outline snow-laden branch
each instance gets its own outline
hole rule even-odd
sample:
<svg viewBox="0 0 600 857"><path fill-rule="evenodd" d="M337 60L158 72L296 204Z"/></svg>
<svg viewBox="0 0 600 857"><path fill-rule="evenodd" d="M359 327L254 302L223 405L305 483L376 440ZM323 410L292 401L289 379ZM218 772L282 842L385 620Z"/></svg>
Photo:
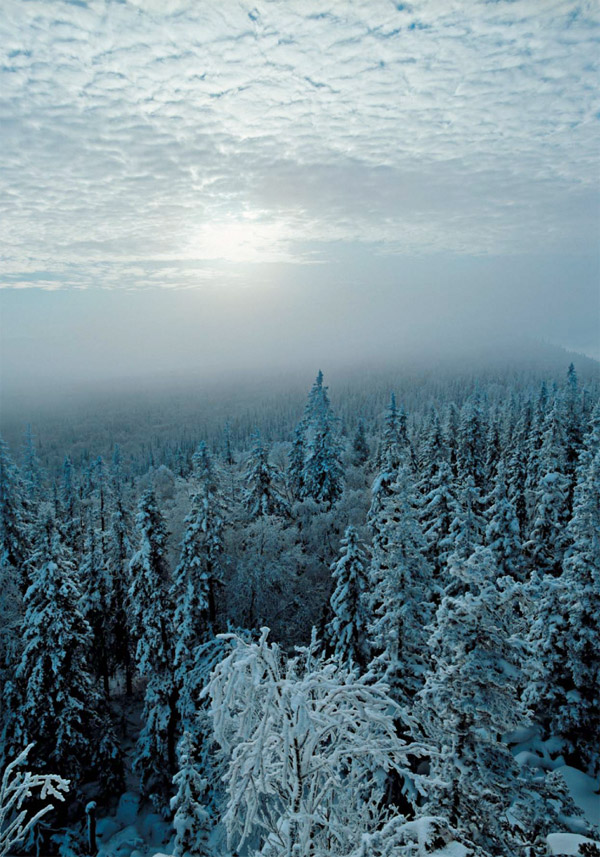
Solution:
<svg viewBox="0 0 600 857"><path fill-rule="evenodd" d="M68 791L69 781L53 774L37 774L27 771L20 771L16 769L25 763L33 744L29 744L18 757L6 766L0 785L0 857L5 857L18 842L22 841L34 825L53 808L52 798L64 802L64 794ZM34 814L30 816L28 808L24 804L31 797L50 801Z"/></svg>

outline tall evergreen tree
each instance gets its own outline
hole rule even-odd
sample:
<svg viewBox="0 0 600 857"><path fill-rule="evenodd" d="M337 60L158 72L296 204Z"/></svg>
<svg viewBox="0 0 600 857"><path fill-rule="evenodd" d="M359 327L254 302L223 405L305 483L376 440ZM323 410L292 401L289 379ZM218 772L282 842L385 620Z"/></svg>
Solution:
<svg viewBox="0 0 600 857"><path fill-rule="evenodd" d="M110 476L110 493L109 502L110 524L107 536L107 566L109 571L111 600L109 610L111 648L114 663L122 667L125 672L127 693L131 696L133 675L132 646L129 615L127 609L127 595L130 586L129 563L132 553L132 527L131 516L127 507L123 493L123 478L121 457L119 448L115 445Z"/></svg>
<svg viewBox="0 0 600 857"><path fill-rule="evenodd" d="M562 559L566 544L566 527L569 516L568 504L570 480L565 473L565 447L564 428L560 403L557 399L547 417L539 454L538 485L535 495L536 500L532 525L529 538L524 547L529 557L532 568L540 574L552 573L556 575L560 573Z"/></svg>
<svg viewBox="0 0 600 857"><path fill-rule="evenodd" d="M201 555L204 563L204 577L207 585L209 620L212 627L216 626L217 615L216 596L221 582L222 560L224 548L223 540L224 522L224 514L219 486L212 460L205 443L201 442L193 457L194 479L197 486L197 518L199 522L202 541Z"/></svg>
<svg viewBox="0 0 600 857"><path fill-rule="evenodd" d="M342 539L339 559L331 565L334 588L330 601L332 617L326 628L326 639L335 657L347 667L357 666L361 671L365 666L367 659L368 623L369 615L366 601L368 586L367 559L356 529L352 526L348 526Z"/></svg>
<svg viewBox="0 0 600 857"><path fill-rule="evenodd" d="M479 395L475 395L466 400L461 411L457 442L457 463L460 480L464 483L468 478L472 478L476 488L481 490L484 484L485 446L485 424Z"/></svg>
<svg viewBox="0 0 600 857"><path fill-rule="evenodd" d="M427 547L426 554L437 575L441 574L446 565L448 557L454 546L451 534L452 525L458 513L458 505L453 483L452 471L448 462L443 460L438 465L431 483L431 489L423 499L420 514L420 521Z"/></svg>
<svg viewBox="0 0 600 857"><path fill-rule="evenodd" d="M526 691L526 699L535 709L550 733L562 735L572 752L579 756L579 763L589 767L592 774L600 771L600 755L597 739L597 725L600 720L600 667L598 659L600 648L599 618L600 614L600 449L590 460L591 450L585 449L581 455L575 492L574 511L567 533L570 544L563 561L562 574L557 577L546 576L535 589L536 617L529 632L532 655L530 666L531 680Z"/></svg>
<svg viewBox="0 0 600 857"><path fill-rule="evenodd" d="M541 386L534 406L530 425L530 429L526 447L527 463L527 470L524 491L527 509L527 521L532 522L534 517L540 478L540 457L545 425L548 417L548 391L545 381Z"/></svg>
<svg viewBox="0 0 600 857"><path fill-rule="evenodd" d="M397 406L395 394L391 392L390 401L384 420L381 448L381 459L379 463L380 469L390 472L397 470L403 458L404 453L408 446L407 419L404 409Z"/></svg>
<svg viewBox="0 0 600 857"><path fill-rule="evenodd" d="M358 423L352 446L353 454L353 462L355 466L360 467L365 465L369 458L370 452L365 433L365 427L364 420L360 419Z"/></svg>
<svg viewBox="0 0 600 857"><path fill-rule="evenodd" d="M524 560L519 528L519 524L514 505L507 496L504 466L500 463L497 470L493 491L490 496L491 504L488 513L489 522L486 528L486 543L494 554L500 574L508 574L515 578L523 580L525 576Z"/></svg>
<svg viewBox="0 0 600 857"><path fill-rule="evenodd" d="M172 781L177 790L169 805L173 814L173 826L175 830L175 838L173 850L174 857L208 857L213 853L209 845L209 831L210 817L204 806L204 797L207 787L207 782L201 775L195 761L195 747L190 733L185 731L178 747L178 771Z"/></svg>
<svg viewBox="0 0 600 857"><path fill-rule="evenodd" d="M289 513L288 505L277 487L277 480L275 472L269 461L268 449L263 443L259 432L255 432L254 443L245 473L246 488L244 496L244 504L252 519L264 516L274 515L285 516Z"/></svg>
<svg viewBox="0 0 600 857"><path fill-rule="evenodd" d="M6 566L10 566L19 580L19 584L24 592L28 583L24 568L26 558L30 550L28 534L28 521L27 504L21 479L4 440L0 436L0 559Z"/></svg>
<svg viewBox="0 0 600 857"><path fill-rule="evenodd" d="M566 473L571 479L573 485L573 479L583 440L583 430L582 421L583 417L582 404L577 375L573 363L568 367L567 382L564 397L563 406L565 425L565 465Z"/></svg>
<svg viewBox="0 0 600 857"><path fill-rule="evenodd" d="M37 452L31 425L27 424L25 431L22 449L22 464L21 471L24 485L30 499L34 503L39 502L42 490L43 473Z"/></svg>
<svg viewBox="0 0 600 857"><path fill-rule="evenodd" d="M80 545L80 532L78 519L79 509L79 504L77 498L76 489L73 480L73 467L69 456L66 456L63 463L62 478L60 496L62 513L61 529L64 535L65 542L71 550L77 551Z"/></svg>
<svg viewBox="0 0 600 857"><path fill-rule="evenodd" d="M323 375L320 370L309 394L305 410L304 423L306 430L304 446L304 460L302 472L302 496L332 505L341 497L344 473L342 461L342 446L338 433L337 425L338 421L331 409L327 389L323 384Z"/></svg>
<svg viewBox="0 0 600 857"><path fill-rule="evenodd" d="M91 507L88 511L88 521L83 556L79 572L83 596L82 605L83 613L92 631L92 662L98 676L102 678L105 695L109 696L110 655L111 649L110 607L112 594L110 578L92 512Z"/></svg>
<svg viewBox="0 0 600 857"><path fill-rule="evenodd" d="M545 847L544 835L549 830L544 826L549 807L543 803L537 817L530 818L534 787L523 779L513 756L501 736L527 723L527 713L518 698L524 647L512 636L507 624L517 592L514 586L497 586L497 566L489 548L478 548L465 567L467 590L457 597L444 597L438 611L429 643L433 667L418 698L418 713L426 738L438 750L432 755L430 778L422 784L428 793L423 811L446 816L462 840L483 849L483 853L511 857L515 854L527 854L526 846ZM519 817L523 811L528 814L528 824L524 826Z"/></svg>
<svg viewBox="0 0 600 857"><path fill-rule="evenodd" d="M432 408L427 425L424 430L419 459L417 488L423 496L427 496L432 490L434 486L434 481L438 472L441 462L449 461L449 452L446 440L446 436L437 410Z"/></svg>
<svg viewBox="0 0 600 857"><path fill-rule="evenodd" d="M62 542L51 518L46 516L38 526L34 550L31 560L31 585L26 593L22 656L17 668L14 681L20 703L13 711L4 739L6 748L10 750L35 742L36 765L42 770L54 770L80 783L91 768L108 789L119 788L121 773L119 754L109 718L92 676L89 661L92 631L81 611L82 595L75 567L69 552Z"/></svg>
<svg viewBox="0 0 600 857"><path fill-rule="evenodd" d="M531 402L526 402L522 408L522 412L517 421L514 431L511 436L505 438L505 447L507 451L506 471L507 495L514 507L519 525L519 530L522 540L529 531L529 522L526 491L528 438L531 430Z"/></svg>
<svg viewBox="0 0 600 857"><path fill-rule="evenodd" d="M173 673L173 637L172 612L168 587L168 568L166 554L167 531L154 492L148 489L140 500L136 522L139 535L139 546L130 563L131 586L129 592L129 604L133 632L137 642L136 657L140 673L148 677L142 718L143 726L138 742L135 765L140 774L142 792L147 795L165 796L175 769L176 711L177 691Z"/></svg>
<svg viewBox="0 0 600 857"><path fill-rule="evenodd" d="M403 701L411 696L421 687L426 669L425 645L426 641L425 628L431 617L432 585L432 570L425 557L425 543L417 519L414 495L410 480L408 463L403 463L399 469L397 479L389 485L387 495L374 496L370 517L373 534L373 553L370 568L370 632L373 656L370 669L376 676L383 676L390 687L392 696Z"/></svg>
<svg viewBox="0 0 600 857"><path fill-rule="evenodd" d="M298 500L303 498L304 494L304 484L303 475L305 455L306 431L304 421L301 421L296 427L289 458L289 463L287 473L287 479L290 490L293 497Z"/></svg>

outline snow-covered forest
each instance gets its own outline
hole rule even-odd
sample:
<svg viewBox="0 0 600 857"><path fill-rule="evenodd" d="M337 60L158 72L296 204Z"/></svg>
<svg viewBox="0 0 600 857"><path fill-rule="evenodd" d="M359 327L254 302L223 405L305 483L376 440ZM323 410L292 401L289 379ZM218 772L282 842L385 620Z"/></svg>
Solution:
<svg viewBox="0 0 600 857"><path fill-rule="evenodd" d="M560 372L516 369L446 373L402 381L392 393L385 378L368 376L331 395L320 371L304 399L282 393L222 420L202 413L203 429L171 427L168 432L97 413L86 437L64 426L27 425L20 443L0 446L0 771L0 854L115 855L331 857L542 857L549 854L599 855L598 778L600 771L600 385L587 360L580 378L566 358Z"/></svg>

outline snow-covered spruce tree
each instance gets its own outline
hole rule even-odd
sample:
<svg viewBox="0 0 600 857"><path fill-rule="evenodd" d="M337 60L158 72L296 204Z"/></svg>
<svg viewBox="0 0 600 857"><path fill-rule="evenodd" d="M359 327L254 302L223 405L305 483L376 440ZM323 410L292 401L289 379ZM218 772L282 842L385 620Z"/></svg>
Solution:
<svg viewBox="0 0 600 857"><path fill-rule="evenodd" d="M435 480L442 462L449 462L449 452L445 433L442 427L440 418L437 410L432 407L428 423L424 429L423 438L420 448L418 467L418 476L417 489L421 495L426 496L433 490ZM451 469L452 480L455 479Z"/></svg>
<svg viewBox="0 0 600 857"><path fill-rule="evenodd" d="M485 442L485 461L483 471L483 486L491 485L495 480L498 466L504 466L503 457L505 453L505 449L502 444L502 430L500 416L497 412L493 412L489 416L487 431Z"/></svg>
<svg viewBox="0 0 600 857"><path fill-rule="evenodd" d="M303 473L305 454L306 430L303 420L296 427L289 457L289 462L287 472L287 483L292 497L297 500L303 499L304 493Z"/></svg>
<svg viewBox="0 0 600 857"><path fill-rule="evenodd" d="M70 458L66 456L63 464L61 488L60 492L61 510L61 529L66 543L71 550L77 550L80 545L80 534L78 518L78 512L79 504L76 495L76 491L73 481L73 467Z"/></svg>
<svg viewBox="0 0 600 857"><path fill-rule="evenodd" d="M446 565L448 556L454 546L453 539L450 534L453 523L458 513L458 507L452 471L448 462L443 459L437 466L436 471L431 480L431 490L423 497L419 517L427 548L426 554L435 571L436 575L440 576Z"/></svg>
<svg viewBox="0 0 600 857"><path fill-rule="evenodd" d="M88 519L84 544L84 551L79 573L83 595L82 604L83 613L92 631L91 660L97 675L102 679L105 695L109 696L110 655L111 647L110 621L111 583L101 546L98 532L96 531L94 518L91 507L88 511Z"/></svg>
<svg viewBox="0 0 600 857"><path fill-rule="evenodd" d="M193 737L194 748L192 754L195 768L204 783L201 804L211 820L206 827L213 827L219 820L224 800L223 774L225 770L224 760L220 754L213 734L212 719L209 714L209 697L203 693L216 666L232 651L233 641L218 635L195 647L191 661L190 660L183 690L187 698L178 700L182 732L188 731ZM250 641L252 635L248 632L239 630L238 635Z"/></svg>
<svg viewBox="0 0 600 857"><path fill-rule="evenodd" d="M173 672L173 645L174 633L168 585L168 568L166 556L166 527L153 490L147 490L140 500L136 522L139 535L139 546L130 563L129 607L133 632L136 642L136 660L141 674L148 677L142 718L143 726L138 742L135 766L140 775L142 793L154 796L159 803L167 794L176 765L175 752L177 712L176 708L177 690Z"/></svg>
<svg viewBox="0 0 600 857"><path fill-rule="evenodd" d="M507 437L505 441L507 453L507 459L505 476L507 485L507 495L514 507L518 522L521 539L529 532L529 523L526 492L527 468L527 457L528 439L531 428L531 402L526 402L522 407L520 416L517 421L515 429L511 437Z"/></svg>
<svg viewBox="0 0 600 857"><path fill-rule="evenodd" d="M528 722L528 714L519 699L519 687L523 681L521 667L524 657L523 645L509 634L509 618L512 612L511 601L518 596L518 586L508 577L497 580L497 567L490 548L478 548L463 569L469 587L463 596L444 598L438 610L429 643L433 667L418 697L417 715L426 738L437 748L432 757L430 780L423 783L427 797L422 811L445 816L458 833L460 841L477 846L486 853L508 857L523 853L526 845L541 847L546 811L525 829L519 824L518 805L526 806L528 784L521 776L514 758L501 736Z"/></svg>
<svg viewBox="0 0 600 857"><path fill-rule="evenodd" d="M37 823L55 807L51 800L63 802L69 787L69 781L54 774L40 774L19 770L20 766L26 764L28 755L33 745L29 744L18 756L6 765L0 781L0 857L6 857L20 845ZM29 813L27 804L33 797L44 804L36 811Z"/></svg>
<svg viewBox="0 0 600 857"><path fill-rule="evenodd" d="M29 519L23 485L6 443L0 436L0 561L12 569L17 578L22 591L26 590L28 582L25 572L25 561L30 551L28 532Z"/></svg>
<svg viewBox="0 0 600 857"><path fill-rule="evenodd" d="M514 505L507 496L504 466L500 463L497 469L493 490L489 496L488 522L485 533L486 543L494 554L500 575L509 575L517 579L524 580L525 576L524 560L520 536L519 524Z"/></svg>
<svg viewBox="0 0 600 857"><path fill-rule="evenodd" d="M460 422L460 412L455 402L453 400L448 406L445 413L443 422L444 434L446 441L449 461L455 478L459 477L458 456L458 442Z"/></svg>
<svg viewBox="0 0 600 857"><path fill-rule="evenodd" d="M217 478L211 457L205 443L201 441L193 458L193 479L197 487L197 519L199 526L198 538L202 538L201 554L204 562L203 574L207 587L209 617L210 627L215 628L217 617L216 596L221 580L222 558L224 548L223 543L224 515L221 496Z"/></svg>
<svg viewBox="0 0 600 857"><path fill-rule="evenodd" d="M459 489L457 514L450 528L449 537L452 541L453 545L447 559L448 577L447 594L458 594L464 587L462 568L477 547L484 543L485 521L480 511L481 507L481 498L471 476Z"/></svg>
<svg viewBox="0 0 600 857"><path fill-rule="evenodd" d="M333 419L329 419L318 427L308 443L308 453L303 472L306 497L311 497L318 502L332 505L340 498L343 488L344 472L342 462L342 445L337 435L337 431Z"/></svg>
<svg viewBox="0 0 600 857"><path fill-rule="evenodd" d="M368 625L369 615L366 602L366 596L368 585L367 558L356 529L352 526L348 526L341 544L340 558L331 565L334 589L330 599L330 607L332 618L326 627L325 634L326 640L335 658L348 668L357 667L362 671L367 664L368 644Z"/></svg>
<svg viewBox="0 0 600 857"><path fill-rule="evenodd" d="M457 462L459 478L464 483L468 478L472 478L476 488L481 490L484 482L485 468L485 422L479 393L468 398L461 410L457 442Z"/></svg>
<svg viewBox="0 0 600 857"><path fill-rule="evenodd" d="M531 659L529 668L530 678L525 697L544 724L548 734L561 736L566 742L568 750L578 758L578 763L597 773L600 768L597 728L600 721L600 667L598 659L600 642L600 450L592 457L588 447L581 455L574 497L574 511L566 534L570 543L563 561L562 574L557 577L546 576L536 590L536 617L530 630Z"/></svg>
<svg viewBox="0 0 600 857"><path fill-rule="evenodd" d="M209 848L209 837L210 817L204 806L204 797L207 787L207 781L201 775L195 762L195 747L190 733L185 731L178 745L178 771L172 780L177 792L170 802L170 808L173 815L173 825L175 832L173 851L174 857L208 857L212 852Z"/></svg>
<svg viewBox="0 0 600 857"><path fill-rule="evenodd" d="M229 842L239 850L246 846L262 857L312 857L316 855L347 855L363 835L377 828L382 818L382 784L389 770L406 771L410 748L397 737L394 717L400 713L381 683L369 681L340 666L338 662L317 657L318 642L288 660L277 646L268 644L266 627L257 643L237 639L232 652L215 668L206 691L210 695L215 737L229 761L226 774L227 806L223 819L227 829Z"/></svg>
<svg viewBox="0 0 600 857"><path fill-rule="evenodd" d="M543 439L544 429L548 415L548 393L546 383L543 382L533 407L529 431L525 448L526 452L527 465L524 492L527 511L527 518L530 525L534 518L540 479L540 456ZM530 527L522 536L529 535Z"/></svg>
<svg viewBox="0 0 600 857"><path fill-rule="evenodd" d="M132 694L133 660L130 624L127 608L127 594L130 586L129 563L132 552L132 525L131 516L126 504L123 491L123 479L120 450L115 446L110 477L111 490L109 500L110 525L107 535L107 564L110 576L111 594L109 613L111 646L114 663L124 669L127 693Z"/></svg>
<svg viewBox="0 0 600 857"><path fill-rule="evenodd" d="M195 689L189 685L189 671L196 647L211 638L214 633L209 610L211 587L216 587L216 581L211 576L211 545L207 539L206 494L198 490L192 497L190 511L185 520L186 527L182 544L179 563L175 571L170 595L174 606L174 628L176 632L174 644L174 659L175 677L179 691L178 708L183 722L193 719L196 701L189 696Z"/></svg>
<svg viewBox="0 0 600 857"><path fill-rule="evenodd" d="M4 738L5 746L11 755L30 742L35 742L34 763L38 770L53 770L80 783L91 769L109 791L121 784L121 764L115 738L104 702L96 687L89 661L92 631L81 611L82 595L76 570L69 550L61 541L52 519L46 513L38 526L30 566L31 584L25 596L25 614L23 626L23 652L15 674L16 697L20 703L12 711Z"/></svg>
<svg viewBox="0 0 600 857"><path fill-rule="evenodd" d="M231 427L228 420L225 424L223 434L223 461L229 468L235 464L235 460L233 452L231 436Z"/></svg>
<svg viewBox="0 0 600 857"><path fill-rule="evenodd" d="M309 394L305 411L304 422L306 429L304 448L304 460L302 472L302 495L321 503L326 503L331 506L341 497L344 475L342 456L343 448L338 433L338 420L332 412L327 391L327 387L323 386L323 375L320 370Z"/></svg>
<svg viewBox="0 0 600 857"><path fill-rule="evenodd" d="M569 517L569 479L565 473L565 441L561 402L557 398L546 420L539 453L538 486L535 492L535 505L532 525L528 541L523 545L533 572L542 575L549 573L556 575L560 573L562 560L566 544L566 527Z"/></svg>
<svg viewBox="0 0 600 857"><path fill-rule="evenodd" d="M31 425L27 424L23 440L21 473L26 491L31 502L36 505L39 502L42 490L43 475L41 466L35 445L35 439L32 432Z"/></svg>
<svg viewBox="0 0 600 857"><path fill-rule="evenodd" d="M7 713L15 703L12 677L21 653L21 630L23 618L23 596L29 584L26 560L30 551L30 535L28 507L21 479L4 440L0 436L0 730L4 729Z"/></svg>
<svg viewBox="0 0 600 857"><path fill-rule="evenodd" d="M358 467L364 466L367 462L369 458L370 452L366 437L364 419L359 419L352 446L352 460L354 465Z"/></svg>
<svg viewBox="0 0 600 857"><path fill-rule="evenodd" d="M582 445L583 437L583 422L582 404L577 375L573 362L568 366L567 382L562 403L563 407L565 431L565 463L566 473L570 478L573 485L573 479Z"/></svg>
<svg viewBox="0 0 600 857"><path fill-rule="evenodd" d="M395 472L399 466L408 447L407 416L403 408L398 409L395 395L392 391L388 408L385 415L381 441L379 466L382 471Z"/></svg>
<svg viewBox="0 0 600 857"><path fill-rule="evenodd" d="M284 517L289 514L289 507L277 486L277 475L269 460L269 453L268 448L261 440L260 433L256 432L252 449L247 465L245 476L244 504L251 518L255 519L262 516L278 515Z"/></svg>
<svg viewBox="0 0 600 857"><path fill-rule="evenodd" d="M400 466L396 480L388 485L387 492L381 491L376 480L373 491L373 501L369 517L373 535L372 559L369 571L370 583L370 640L373 657L369 668L375 675L386 678L392 697L403 702L412 696L422 685L426 668L426 626L431 619L433 591L432 569L425 556L425 543L417 518L414 496L407 462Z"/></svg>

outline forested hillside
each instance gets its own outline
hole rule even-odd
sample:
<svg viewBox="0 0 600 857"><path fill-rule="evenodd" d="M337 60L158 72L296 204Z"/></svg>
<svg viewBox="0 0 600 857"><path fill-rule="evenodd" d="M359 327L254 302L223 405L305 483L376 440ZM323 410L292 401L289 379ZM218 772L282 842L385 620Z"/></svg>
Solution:
<svg viewBox="0 0 600 857"><path fill-rule="evenodd" d="M22 444L0 445L0 713L2 770L33 742L24 766L37 774L54 774L70 781L67 793L10 853L85 854L85 807L97 803L98 840L105 853L285 857L383 857L436 854L447 857L536 857L553 853L596 854L592 781L600 775L600 386L593 370L578 376L573 364L554 374L537 368L414 375L394 385L376 374L331 394L320 371L308 393L266 394L253 406L235 409L230 398L177 427L171 416L151 425L95 411L84 434L57 422L26 427ZM132 799L147 822L141 839L113 840ZM45 803L31 798L26 807L34 813Z"/></svg>

